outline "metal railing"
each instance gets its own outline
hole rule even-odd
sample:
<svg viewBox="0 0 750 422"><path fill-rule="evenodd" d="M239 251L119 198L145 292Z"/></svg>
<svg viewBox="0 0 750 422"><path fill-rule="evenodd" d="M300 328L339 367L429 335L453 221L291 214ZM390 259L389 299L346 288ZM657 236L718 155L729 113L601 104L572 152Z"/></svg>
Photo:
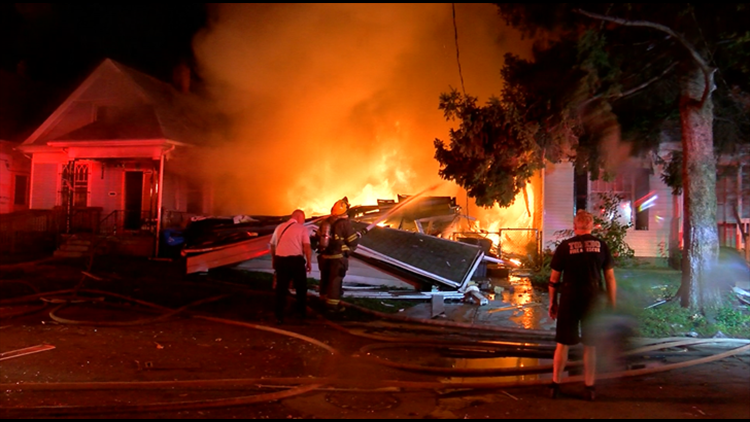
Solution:
<svg viewBox="0 0 750 422"><path fill-rule="evenodd" d="M456 241L460 238L484 239L493 242L490 251L503 259L512 258L527 258L533 265L533 267L538 267L541 262L542 253L541 244L541 234L539 229L527 228L506 228L500 229L496 232L457 232L452 234L452 240ZM509 232L527 232L531 234L531 240L522 244L516 245L512 248L503 245L503 237ZM529 256L527 252L529 248L528 245L533 242L533 256ZM519 248L525 252L518 252Z"/></svg>
<svg viewBox="0 0 750 422"><path fill-rule="evenodd" d="M61 219L59 213L54 210L28 210L0 215L0 253L12 255L18 253L38 252L53 249L56 245L56 236L61 230Z"/></svg>
<svg viewBox="0 0 750 422"><path fill-rule="evenodd" d="M103 235L116 235L131 232L146 232L155 233L156 229L156 217L153 216L151 211L136 211L114 210L98 222L99 227L97 233Z"/></svg>

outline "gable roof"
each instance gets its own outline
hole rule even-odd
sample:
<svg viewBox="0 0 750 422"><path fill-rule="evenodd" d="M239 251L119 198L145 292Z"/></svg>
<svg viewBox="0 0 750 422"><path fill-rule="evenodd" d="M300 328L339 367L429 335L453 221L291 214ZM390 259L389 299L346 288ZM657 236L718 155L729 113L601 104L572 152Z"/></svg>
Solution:
<svg viewBox="0 0 750 422"><path fill-rule="evenodd" d="M206 120L201 113L201 103L195 95L179 92L169 84L129 67L106 58L73 93L23 142L22 147L37 146L45 146L52 141L93 141L158 139L185 144L200 145L207 132ZM90 103L95 106L97 102L96 89L111 89L115 86L126 92L138 101L116 119L98 120L72 128L72 130L59 133L58 125L73 113L75 107L81 104Z"/></svg>

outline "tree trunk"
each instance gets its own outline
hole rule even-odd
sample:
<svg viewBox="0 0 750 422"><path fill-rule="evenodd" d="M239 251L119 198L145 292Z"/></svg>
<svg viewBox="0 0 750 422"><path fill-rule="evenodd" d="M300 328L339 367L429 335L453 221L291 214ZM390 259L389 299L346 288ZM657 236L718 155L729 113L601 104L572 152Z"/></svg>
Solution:
<svg viewBox="0 0 750 422"><path fill-rule="evenodd" d="M713 86L713 73L706 82L705 73L696 68L685 77L682 83L682 95L680 106L683 154L684 210L684 244L682 268L681 305L708 315L721 304L721 295L717 282L711 275L718 262L719 247L716 217L717 210L716 199L716 163L713 147L713 106L710 94L702 101L707 81L711 90Z"/></svg>

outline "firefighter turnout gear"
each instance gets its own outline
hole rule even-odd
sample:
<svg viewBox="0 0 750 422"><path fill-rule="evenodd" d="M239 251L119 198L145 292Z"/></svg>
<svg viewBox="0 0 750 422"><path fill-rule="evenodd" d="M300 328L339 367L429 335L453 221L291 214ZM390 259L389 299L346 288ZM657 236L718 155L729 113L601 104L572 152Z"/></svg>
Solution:
<svg viewBox="0 0 750 422"><path fill-rule="evenodd" d="M338 307L341 297L343 280L348 270L348 259L351 253L357 248L361 235L355 231L345 211L343 215L331 215L321 224L321 228L328 225L330 229L329 238L325 247L319 241L318 260L321 277L320 290L321 299L325 300L328 309L334 309ZM319 231L319 237L326 236ZM335 204L332 211L337 209Z"/></svg>
<svg viewBox="0 0 750 422"><path fill-rule="evenodd" d="M347 213L350 207L347 196L336 202L333 206L331 210L331 216L341 216Z"/></svg>

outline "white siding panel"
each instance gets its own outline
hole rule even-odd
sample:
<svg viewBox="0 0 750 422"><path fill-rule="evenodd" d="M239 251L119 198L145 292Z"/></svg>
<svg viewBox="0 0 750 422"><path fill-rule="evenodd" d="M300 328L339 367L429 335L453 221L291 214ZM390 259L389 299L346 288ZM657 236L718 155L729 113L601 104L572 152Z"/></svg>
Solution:
<svg viewBox="0 0 750 422"><path fill-rule="evenodd" d="M635 257L657 257L666 258L668 254L668 250L671 222L673 211L673 200L671 189L663 183L660 177L661 169L656 169L649 181L652 190L657 197L653 207L649 208L649 230L638 230L633 229L629 230L625 240L626 242L635 252Z"/></svg>
<svg viewBox="0 0 750 422"><path fill-rule="evenodd" d="M34 163L33 168L32 194L31 197L32 202L30 208L35 209L52 209L56 205L57 199L57 183L60 176L59 171L58 164L54 163Z"/></svg>
<svg viewBox="0 0 750 422"><path fill-rule="evenodd" d="M558 239L554 234L561 230L567 230L572 229L573 225L574 199L574 167L569 163L552 164L548 163L545 169L544 192L543 231L542 238L543 249L550 247L550 243Z"/></svg>
<svg viewBox="0 0 750 422"><path fill-rule="evenodd" d="M122 202L122 177L123 171L120 167L109 165L105 165L98 162L92 162L92 165L89 183L91 194L91 207L102 207L102 219L114 211L123 209Z"/></svg>

